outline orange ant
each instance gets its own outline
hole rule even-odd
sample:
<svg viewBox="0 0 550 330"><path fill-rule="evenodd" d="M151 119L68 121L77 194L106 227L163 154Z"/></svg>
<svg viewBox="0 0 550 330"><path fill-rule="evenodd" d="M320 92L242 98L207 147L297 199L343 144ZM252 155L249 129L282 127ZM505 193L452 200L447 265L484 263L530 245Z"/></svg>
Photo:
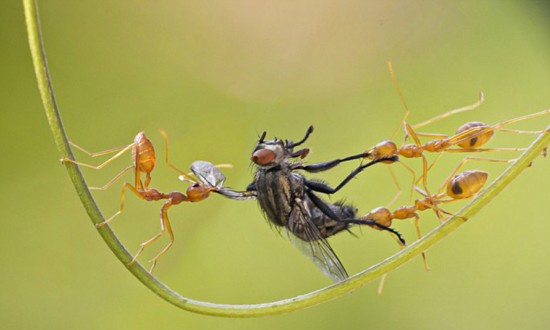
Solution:
<svg viewBox="0 0 550 330"><path fill-rule="evenodd" d="M197 161L191 164L191 169L195 177L188 173L184 173L178 170L187 180L193 183L187 189L185 194L177 191L171 192L167 194L162 193L155 189L147 188L144 190L138 190L128 183L125 183L122 189L121 200L121 205L119 211L109 219L97 225L98 227L107 223L123 211L124 203L124 193L126 188L130 189L139 198L148 201L166 200L161 209L161 231L146 241L140 244L140 247L129 265L135 262L147 246L151 244L162 236L166 230L170 237L170 241L154 258L149 261L152 263L149 273L153 271L159 258L163 255L170 249L174 242L174 236L168 216L168 210L171 206L179 204L183 202L198 202L208 198L211 192L218 191L222 186L225 178L221 172L212 163L201 161ZM224 163L223 165L216 165L219 167L229 167ZM167 138L164 132L162 132L165 139ZM168 148L168 143L165 147Z"/></svg>
<svg viewBox="0 0 550 330"><path fill-rule="evenodd" d="M152 143L143 132L139 132L135 137L133 142L128 145L103 151L92 153L77 145L71 142L70 143L72 146L82 151L92 157L96 157L117 152L116 154L101 164L97 166L79 162L72 159L66 158L61 159L62 164L68 162L96 170L100 170L113 161L125 153L129 150L132 150L132 155L133 163L124 169L119 173L110 181L102 187L89 187L93 190L105 190L111 186L130 170L134 168L135 174L135 185L136 189L140 190L149 186L151 179L150 175L154 168L156 163L155 151ZM146 177L144 186L141 181L141 173L145 173Z"/></svg>
<svg viewBox="0 0 550 330"><path fill-rule="evenodd" d="M417 136L439 136L440 139L429 141L424 145L428 147L427 151L440 152L435 161L428 167L428 171L432 169L444 152L478 152L511 151L520 151L524 148L480 148L490 141L496 131L507 132L522 134L539 134L543 131L537 131L517 130L502 128L513 123L545 115L550 113L550 108L542 111L522 116L517 117L492 125L477 121L466 123L458 128L455 135L449 137L445 135L415 132ZM483 158L468 156L460 163L459 168L463 166L468 160L481 160L495 162L509 162L512 160L507 160ZM415 129L445 117L447 113L414 126L410 129ZM450 148L455 145L459 148Z"/></svg>
<svg viewBox="0 0 550 330"><path fill-rule="evenodd" d="M414 205L410 206L403 206L398 208L392 212L392 211L385 207L381 207L374 209L359 219L371 219L387 227L391 226L394 219L404 220L415 218L415 226L419 240L422 236L420 225L420 217L417 212L432 209L436 214L441 222L447 220L440 214L442 213L450 216L454 215L438 207L441 204L449 203L472 197L478 193L486 183L489 173L478 170L467 171L457 174L458 167L440 187L437 194L431 195L415 186L416 190L425 198L415 200ZM425 270L430 271L425 253L422 254Z"/></svg>
<svg viewBox="0 0 550 330"><path fill-rule="evenodd" d="M156 162L156 157L153 145L143 132L137 134L132 144L123 147L111 149L96 153L91 153L72 143L75 147L94 157L118 151L115 155L100 165L95 166L68 159L62 159L62 162L69 162L94 169L101 169L127 151L132 149L133 164L122 171L104 186L96 189L106 190L124 174L133 168L135 173L135 185L125 182L122 187L120 209L112 216L95 226L99 228L107 224L124 211L124 202L126 189L130 189L139 199L150 201L166 200L161 209L161 231L146 241L140 244L140 248L128 265L132 265L142 253L144 249L162 236L167 231L170 237L170 242L150 261L152 265L148 272L152 272L159 258L169 250L174 242L174 236L168 216L168 209L183 202L198 202L207 198L211 192L219 190L226 178L216 167L231 167L227 163L215 166L210 163L202 161L194 162L191 167L192 173L182 172L169 162L168 157L169 153L168 138L165 132L161 131L166 147L166 164L181 174L186 180L193 183L187 189L185 194L176 191L166 194L149 187L151 179L151 174ZM146 174L145 185L141 181L141 172Z"/></svg>
<svg viewBox="0 0 550 330"><path fill-rule="evenodd" d="M362 217L372 219L385 226L391 226L393 219L407 219L416 218L417 232L419 239L422 235L418 225L419 217L416 211L423 211L429 209L433 209L441 221L445 221L440 212L448 215L452 214L439 208L438 205L441 204L453 202L471 197L478 193L485 184L488 177L488 173L480 170L472 170L456 174L452 174L441 186L437 194L429 195L424 191L415 186L416 190L425 198L415 201L413 206L404 206L397 209L393 212L384 207L377 208Z"/></svg>
<svg viewBox="0 0 550 330"><path fill-rule="evenodd" d="M409 137L413 138L414 144L405 144L398 148L395 142L388 140L384 140L370 149L368 158L372 160L396 156L401 156L407 158L422 158L423 164L422 177L416 182L416 173L409 167L403 163L407 170L413 174L413 186L422 180L425 191L429 195L427 187L427 174L433 167L444 152L519 151L523 148L479 148L489 142L496 130L507 132L519 133L540 134L540 131L509 130L502 127L516 122L541 116L550 113L550 109L527 115L510 119L491 126L481 122L469 122L459 127L455 135L450 136L439 134L424 133L416 132L418 128L458 113L473 110L480 106L484 100L484 96L482 92L478 101L468 106L446 112L416 125L412 126L406 121L410 112L396 80L391 62L388 60L388 66L394 86L406 111L402 123L405 133L405 140ZM466 157L458 168L463 166L469 160L482 160L496 162L509 162L509 160L492 159L473 157ZM439 153L438 157L429 167L424 152ZM419 138L420 136L427 137L435 137L435 139L422 144Z"/></svg>

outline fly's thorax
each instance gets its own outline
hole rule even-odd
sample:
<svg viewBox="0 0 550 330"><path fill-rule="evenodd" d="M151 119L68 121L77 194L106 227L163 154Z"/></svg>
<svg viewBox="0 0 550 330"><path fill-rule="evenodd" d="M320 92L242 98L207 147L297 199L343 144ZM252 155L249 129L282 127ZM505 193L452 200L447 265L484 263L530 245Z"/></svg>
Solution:
<svg viewBox="0 0 550 330"><path fill-rule="evenodd" d="M255 183L257 194L257 199L261 208L265 213L269 221L278 226L286 226L290 213L295 204L295 200L303 198L304 190L303 177L296 173L293 174L288 164L282 164L278 166L269 168L259 167L255 177Z"/></svg>

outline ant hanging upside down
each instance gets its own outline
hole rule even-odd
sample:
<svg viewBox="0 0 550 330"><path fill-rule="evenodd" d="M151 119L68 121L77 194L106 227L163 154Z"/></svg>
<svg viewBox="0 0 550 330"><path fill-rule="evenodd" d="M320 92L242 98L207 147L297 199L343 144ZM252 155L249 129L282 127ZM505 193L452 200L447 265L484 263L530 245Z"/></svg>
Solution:
<svg viewBox="0 0 550 330"><path fill-rule="evenodd" d="M449 135L433 133L422 133L417 131L419 128L456 114L477 109L484 101L484 94L480 93L479 99L473 104L449 111L415 125L411 125L407 121L410 111L405 101L394 74L392 63L388 60L388 67L393 84L405 109L405 113L401 123L405 136L405 140L410 137L414 143L403 144L400 148L393 140L385 140L368 149L368 159L373 160L395 156L406 158L422 158L422 176L416 181L416 173L409 167L402 162L400 162L407 170L413 174L413 187L422 181L425 192L429 194L427 185L428 173L435 165L444 152L453 153L505 152L520 151L524 148L485 148L485 146L492 138L497 131L520 134L539 134L543 131L533 131L510 129L505 127L514 123L550 114L550 109L509 119L492 125L477 121L468 122L458 128L454 135ZM455 172L467 162L471 160L476 160L506 163L512 160L502 159L484 158L468 156L461 163ZM425 153L438 153L437 157L429 166ZM422 143L419 137L430 137L434 139ZM392 161L385 161L386 164Z"/></svg>
<svg viewBox="0 0 550 330"><path fill-rule="evenodd" d="M104 190L110 187L128 171L133 169L135 178L134 185L126 181L122 187L120 208L116 213L101 223L95 225L100 228L109 223L124 211L124 202L126 189L130 191L140 199L147 201L156 201L165 200L161 210L160 220L161 226L161 231L146 241L140 244L140 248L128 265L133 264L146 248L161 237L167 232L170 237L170 241L155 257L150 260L152 264L149 272L153 271L159 258L170 249L174 242L174 236L168 216L168 209L183 202L199 202L209 197L210 193L219 190L225 181L225 176L215 167L232 167L228 164L214 165L208 162L198 161L192 163L191 168L192 173L186 173L178 169L168 161L168 138L165 132L161 131L166 147L166 162L168 166L180 173L185 180L191 182L185 193L175 191L168 193L164 193L149 187L151 180L151 175L156 163L156 154L152 143L142 131L136 135L134 142L129 145L96 153L91 153L73 143L70 144L93 157L104 155L119 151L115 155L100 165L95 166L75 161L71 159L61 159L62 163L72 163L97 170L101 169L126 152L131 149L133 163L118 174L104 186L99 188L91 187L89 189ZM142 173L145 173L145 183L141 182Z"/></svg>

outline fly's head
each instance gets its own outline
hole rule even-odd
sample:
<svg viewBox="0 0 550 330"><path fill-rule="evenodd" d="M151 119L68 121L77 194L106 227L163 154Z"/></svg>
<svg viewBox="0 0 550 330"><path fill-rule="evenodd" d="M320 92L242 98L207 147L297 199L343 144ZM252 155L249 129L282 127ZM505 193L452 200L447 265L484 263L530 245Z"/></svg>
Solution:
<svg viewBox="0 0 550 330"><path fill-rule="evenodd" d="M251 159L257 165L264 167L273 167L281 164L285 162L289 159L298 157L302 158L306 157L310 150L306 148L294 151L294 147L298 146L305 142L309 136L313 131L313 126L310 126L307 131L305 136L302 140L295 142L288 140L281 140L276 138L273 140L265 141L266 131L263 132L253 152Z"/></svg>

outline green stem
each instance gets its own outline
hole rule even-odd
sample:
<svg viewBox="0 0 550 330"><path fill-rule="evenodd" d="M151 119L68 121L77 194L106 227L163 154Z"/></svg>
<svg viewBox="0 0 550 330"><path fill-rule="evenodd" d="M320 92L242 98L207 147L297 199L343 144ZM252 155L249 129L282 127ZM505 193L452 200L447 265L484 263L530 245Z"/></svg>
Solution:
<svg viewBox="0 0 550 330"><path fill-rule="evenodd" d="M237 305L219 304L195 300L184 297L173 291L138 264L128 265L132 257L107 225L97 230L116 256L129 270L137 278L152 291L167 301L185 310L197 313L228 317L253 317L290 312L329 301L359 288L379 277L395 269L440 241L477 212L501 191L525 169L541 152L550 142L550 128L547 128L512 165L505 170L490 186L450 219L433 230L421 239L387 259L359 273L345 281L300 296L273 302L249 305ZM23 0L30 47L39 89L46 114L58 149L62 158L74 159L62 123L54 95L42 39L36 3L32 0ZM92 196L78 167L71 163L65 163L70 178L86 210L94 225L105 221Z"/></svg>

